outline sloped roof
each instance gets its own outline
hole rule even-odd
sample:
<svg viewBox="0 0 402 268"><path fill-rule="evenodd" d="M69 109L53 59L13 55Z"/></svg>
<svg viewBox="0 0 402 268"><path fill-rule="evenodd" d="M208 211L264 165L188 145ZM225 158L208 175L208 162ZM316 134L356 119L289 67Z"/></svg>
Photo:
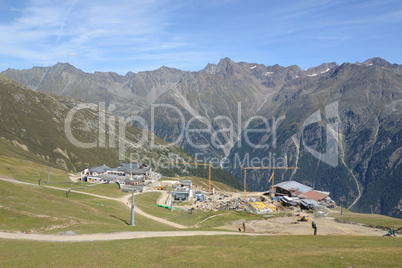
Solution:
<svg viewBox="0 0 402 268"><path fill-rule="evenodd" d="M128 169L138 169L140 168L140 164L136 163L121 163L121 164L118 168L118 170L124 171Z"/></svg>
<svg viewBox="0 0 402 268"><path fill-rule="evenodd" d="M110 168L109 171L119 171L118 168Z"/></svg>
<svg viewBox="0 0 402 268"><path fill-rule="evenodd" d="M103 173L110 169L111 168L105 165L104 165L97 167L93 167L88 170L92 173L95 172L99 174L102 173Z"/></svg>
<svg viewBox="0 0 402 268"><path fill-rule="evenodd" d="M137 174L144 174L152 168L150 167L144 166L140 164L136 163L122 163L118 169L118 171L123 171L128 173Z"/></svg>
<svg viewBox="0 0 402 268"><path fill-rule="evenodd" d="M327 197L331 193L327 192L320 191L314 190L310 190L298 196L301 198L307 199L311 199L317 201L317 202Z"/></svg>
<svg viewBox="0 0 402 268"><path fill-rule="evenodd" d="M288 191L293 191L301 193L304 193L313 189L313 188L310 187L302 184L295 181L286 181L277 184L273 186L276 187L278 187L284 189Z"/></svg>
<svg viewBox="0 0 402 268"><path fill-rule="evenodd" d="M317 208L318 209L320 208L318 204L315 200L309 199L303 199L302 201L301 199L301 204L302 204L307 207Z"/></svg>

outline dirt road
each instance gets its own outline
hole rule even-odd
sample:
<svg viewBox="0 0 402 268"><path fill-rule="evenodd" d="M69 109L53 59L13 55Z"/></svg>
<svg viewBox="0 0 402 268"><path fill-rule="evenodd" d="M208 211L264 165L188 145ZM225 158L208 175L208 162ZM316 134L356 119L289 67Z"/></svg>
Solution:
<svg viewBox="0 0 402 268"><path fill-rule="evenodd" d="M1 176L0 179L0 180L9 182L23 184L30 185L34 185L36 186L37 184L30 183L19 181L9 177L4 176L4 175L0 175Z"/></svg>
<svg viewBox="0 0 402 268"><path fill-rule="evenodd" d="M165 205L166 200L168 199L169 195L167 191L159 190L154 192L160 192L161 194L162 195L158 198L157 203L159 205Z"/></svg>
<svg viewBox="0 0 402 268"><path fill-rule="evenodd" d="M4 239L23 240L47 241L52 242L78 242L101 241L119 240L132 239L147 238L162 237L172 237L195 236L203 236L226 235L233 235L254 236L263 235L265 234L245 233L236 232L214 231L155 231L153 232L130 232L108 233L87 234L77 235L56 235L34 234L10 233L0 232L0 238Z"/></svg>

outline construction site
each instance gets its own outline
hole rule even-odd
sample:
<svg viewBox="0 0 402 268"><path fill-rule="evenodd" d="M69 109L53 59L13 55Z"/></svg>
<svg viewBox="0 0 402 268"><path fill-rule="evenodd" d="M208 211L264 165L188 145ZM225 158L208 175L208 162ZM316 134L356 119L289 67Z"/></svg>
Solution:
<svg viewBox="0 0 402 268"><path fill-rule="evenodd" d="M350 224L350 222L339 220L339 216L343 216L343 208L338 206L335 201L331 199L331 192L322 190L317 190L310 186L294 181L282 181L275 183L275 168L253 168L243 167L244 175L244 186L242 191L221 183L211 180L211 171L208 179L193 177L164 177L159 173L150 172L150 179L146 185L123 185L123 191L128 192L145 193L145 196L153 196L149 201L150 207L143 207L141 197L136 211L142 213L140 208L153 210L151 206L157 206L167 211L159 210L154 211L154 216L165 223L167 219L172 219L180 215L189 214L186 221L188 225L182 228L195 228L207 226L218 229L269 234L288 234L301 235L316 234L318 228L321 235L384 235L384 229L372 228ZM269 186L265 192L250 192L247 187L247 172L251 169L274 169L267 179ZM132 220L134 215L133 206L127 201L126 205L132 207ZM211 170L211 165L205 164ZM398 234L402 230L396 230ZM181 224L180 219L176 222ZM164 219L160 219L161 214ZM189 217L194 219L189 221ZM219 224L213 222L219 221Z"/></svg>
<svg viewBox="0 0 402 268"><path fill-rule="evenodd" d="M327 192L315 199L303 199L297 196L290 197L281 192L275 193L276 196L271 197L270 191L266 192L242 192L234 190L230 191L214 188L209 191L208 187L201 185L183 186L183 182L190 185L189 180L180 181L179 179L172 181L156 181L147 188L150 190L159 190L164 193L164 198L162 198L159 204L169 206L173 203L173 206L178 209L189 209L206 211L211 210L228 210L245 211L256 214L268 214L277 213L281 211L298 211L302 210L309 211L330 209L336 206L335 202L330 199ZM274 187L279 191L286 187L282 182ZM307 187L300 184L299 188L294 188L293 192L300 192L300 188ZM288 182L292 187L299 186L298 182ZM315 191L308 187L308 191ZM293 189L288 187L286 189Z"/></svg>
<svg viewBox="0 0 402 268"><path fill-rule="evenodd" d="M186 211L190 214L200 212L217 211L223 211L211 217L223 217L232 213L246 212L256 216L255 220L248 220L244 219L228 222L216 228L226 230L258 233L290 235L312 235L317 232L322 235L346 235L383 236L386 230L335 220L334 215L341 215L342 211L330 197L330 192L317 191L308 186L293 181L281 182L273 186L274 191L270 190L265 192L253 192L224 189L220 188L218 183L212 182L210 192L208 183L196 178L197 184L192 185L193 194L188 194L191 199L175 198L174 194L176 188L183 188L182 183L191 179L182 180L173 179L166 181L156 181L145 191L159 191L161 195L157 202L158 206L171 210L181 210ZM210 219L206 218L203 222Z"/></svg>
<svg viewBox="0 0 402 268"><path fill-rule="evenodd" d="M244 175L244 184L243 193L234 189L227 190L212 186L211 175L211 165L205 163L209 168L209 175L208 184L200 185L188 179L182 181L177 179L165 180L160 180L150 185L153 189L164 190L170 192L161 201L158 205L173 208L174 206L184 209L209 211L207 210L229 210L244 211L256 214L268 214L277 213L290 210L302 212L302 210L313 211L322 209L325 213L325 208L336 208L336 203L329 198L330 192L318 191L306 185L293 181L286 181L274 184L275 169L298 169L291 167L282 168L262 167L243 167ZM267 192L247 192L247 170L268 169L273 170L268 182L273 184ZM197 163L189 163L191 164L198 165Z"/></svg>

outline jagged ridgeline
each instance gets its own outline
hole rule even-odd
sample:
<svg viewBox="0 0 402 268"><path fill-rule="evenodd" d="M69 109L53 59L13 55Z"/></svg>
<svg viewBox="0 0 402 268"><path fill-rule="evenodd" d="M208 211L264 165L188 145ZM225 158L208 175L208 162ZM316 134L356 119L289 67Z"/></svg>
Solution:
<svg viewBox="0 0 402 268"><path fill-rule="evenodd" d="M106 164L110 166L118 166L120 162L135 161L150 165L160 171L168 171L170 167L169 161L194 161L194 157L188 154L184 150L161 139L149 132L135 127L92 104L77 99L62 97L49 93L45 93L32 90L5 77L0 74L0 155L14 158L27 160L70 171L76 172L88 167ZM208 178L208 172L201 167L183 166L172 167L167 175L195 175ZM238 183L231 174L219 169L219 181L235 187L239 187Z"/></svg>
<svg viewBox="0 0 402 268"><path fill-rule="evenodd" d="M272 159L264 165L269 165L284 159L288 166L299 166L297 171L277 172L279 180L295 180L330 192L334 200L346 199L345 204L353 210L363 212L370 212L372 207L375 213L397 216L395 207L402 204L402 143L402 66L390 63L380 58L373 58L361 63L350 64L324 63L318 66L304 70L295 65L287 67L232 61L226 57L217 64L209 64L200 72L188 72L166 67L151 71L135 73L130 72L123 76L113 73L86 73L68 64L59 63L50 67L35 67L29 70L17 70L9 69L3 72L8 77L33 89L81 99L97 104L101 101L114 115L126 117L135 115L144 119L147 128L163 139L177 144L188 153L206 161L214 157L227 160L226 168L241 182L243 178L241 165L252 165L252 159ZM338 128L336 165L329 165L325 160L325 154L328 150L326 143L330 125L336 123ZM268 186L269 172L252 172L247 176L248 186L254 190L266 190ZM210 130L198 132L188 132L184 139L178 139L181 133L192 129ZM313 115L321 119L306 126L306 121ZM261 120L248 120L256 116L267 119L269 127ZM245 128L254 129L260 128L261 132L246 132ZM337 110L334 116L326 110ZM327 107L335 103L335 109Z"/></svg>

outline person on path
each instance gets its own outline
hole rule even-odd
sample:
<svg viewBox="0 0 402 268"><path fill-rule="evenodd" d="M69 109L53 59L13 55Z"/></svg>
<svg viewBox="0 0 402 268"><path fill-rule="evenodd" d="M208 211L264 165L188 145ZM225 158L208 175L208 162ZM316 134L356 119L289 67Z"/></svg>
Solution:
<svg viewBox="0 0 402 268"><path fill-rule="evenodd" d="M317 226L315 222L313 220L312 225L313 230L314 228L314 235L318 234L317 233Z"/></svg>

